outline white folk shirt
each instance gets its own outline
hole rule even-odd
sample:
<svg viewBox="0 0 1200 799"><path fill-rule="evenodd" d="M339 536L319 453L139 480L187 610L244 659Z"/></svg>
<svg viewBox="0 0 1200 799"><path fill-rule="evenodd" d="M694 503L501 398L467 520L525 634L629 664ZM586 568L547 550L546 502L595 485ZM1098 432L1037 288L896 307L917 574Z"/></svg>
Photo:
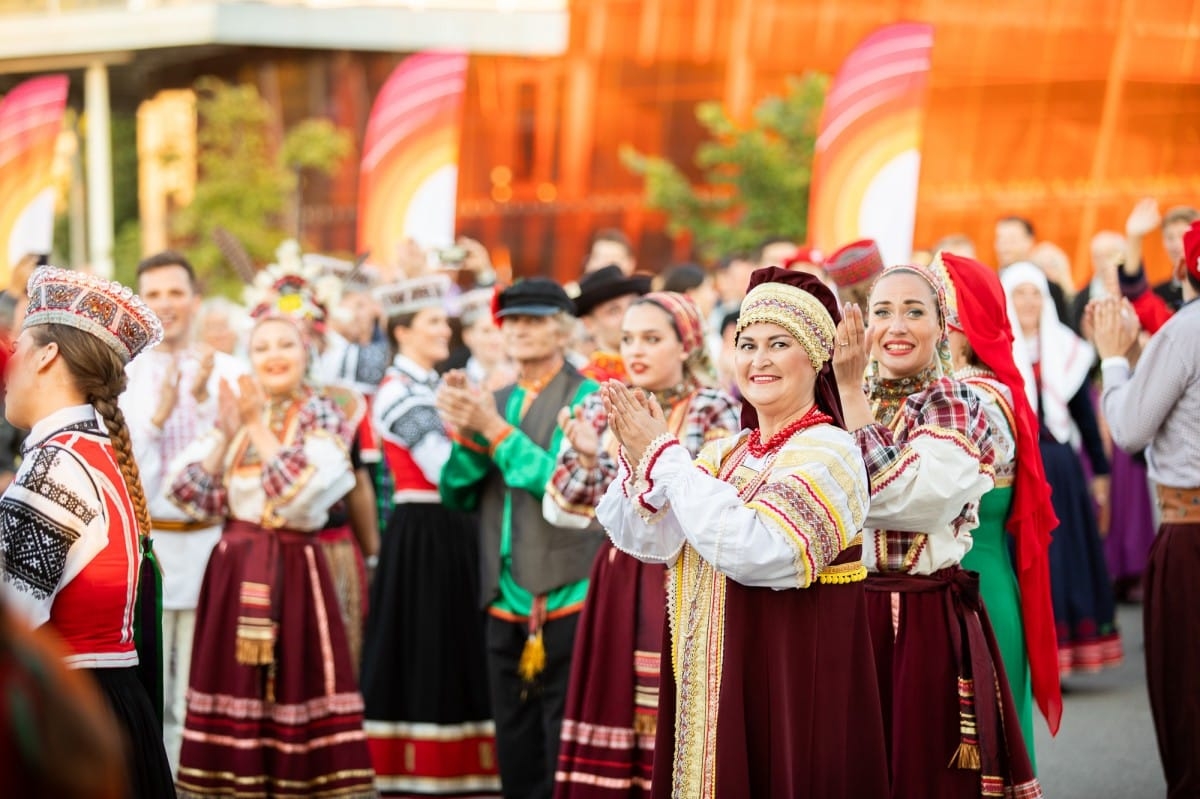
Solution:
<svg viewBox="0 0 1200 799"><path fill-rule="evenodd" d="M192 520L169 499L170 484L165 479L170 463L199 437L213 429L216 419L219 382L223 377L235 390L238 376L247 372L240 361L222 353L215 353L214 367L207 381L207 400L197 404L193 395L199 361L196 353L190 350L175 354L156 348L141 354L126 367L128 386L120 398L120 405L125 415L152 519L182 522ZM214 520L213 527L189 532L152 531L154 550L162 569L163 607L167 610L194 609L210 553L220 538L223 520ZM158 407L169 366L177 357L180 370L179 396L175 407L161 429L151 421Z"/></svg>

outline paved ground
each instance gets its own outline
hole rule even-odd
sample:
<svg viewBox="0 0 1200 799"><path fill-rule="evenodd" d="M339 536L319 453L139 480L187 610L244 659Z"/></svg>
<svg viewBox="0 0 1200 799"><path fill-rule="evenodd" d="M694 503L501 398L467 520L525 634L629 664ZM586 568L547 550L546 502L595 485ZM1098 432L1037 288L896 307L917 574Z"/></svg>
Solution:
<svg viewBox="0 0 1200 799"><path fill-rule="evenodd" d="M1055 738L1051 738L1041 717L1035 717L1035 734L1039 773L1047 799L1161 799L1166 793L1159 761L1145 685L1141 605L1119 607L1119 617L1126 659L1121 667L1093 675L1071 677L1064 684L1064 713L1061 729Z"/></svg>

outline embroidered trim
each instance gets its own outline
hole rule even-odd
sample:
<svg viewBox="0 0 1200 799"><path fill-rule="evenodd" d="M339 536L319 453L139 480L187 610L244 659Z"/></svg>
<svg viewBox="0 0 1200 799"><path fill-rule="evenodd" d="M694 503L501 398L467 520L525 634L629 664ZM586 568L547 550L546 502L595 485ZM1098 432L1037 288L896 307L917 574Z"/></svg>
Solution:
<svg viewBox="0 0 1200 799"><path fill-rule="evenodd" d="M662 453L672 446L681 446L673 433L666 432L651 441L639 462L633 482L633 486L639 488L636 500L636 509L639 515L648 524L658 520L667 507L666 503L662 508L656 508L647 501L646 497L653 490L654 484L653 480L649 475Z"/></svg>

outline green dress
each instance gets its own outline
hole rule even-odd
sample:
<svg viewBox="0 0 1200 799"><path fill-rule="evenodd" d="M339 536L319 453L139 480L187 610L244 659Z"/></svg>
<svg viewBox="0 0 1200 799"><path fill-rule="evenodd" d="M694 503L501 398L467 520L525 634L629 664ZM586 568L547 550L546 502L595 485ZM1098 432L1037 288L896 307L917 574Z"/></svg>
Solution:
<svg viewBox="0 0 1200 799"><path fill-rule="evenodd" d="M962 561L962 567L979 573L982 598L999 646L1031 763L1036 770L1033 730L1033 704L1031 676L1025 642L1018 579L1014 568L1006 525L1013 498L1012 480L1015 469L1015 439L1009 419L1010 409L1002 407L996 388L1008 393L997 381L979 377L964 377L964 381L976 391L987 414L996 453L996 488L984 495L980 502L978 527L972 532L974 546Z"/></svg>

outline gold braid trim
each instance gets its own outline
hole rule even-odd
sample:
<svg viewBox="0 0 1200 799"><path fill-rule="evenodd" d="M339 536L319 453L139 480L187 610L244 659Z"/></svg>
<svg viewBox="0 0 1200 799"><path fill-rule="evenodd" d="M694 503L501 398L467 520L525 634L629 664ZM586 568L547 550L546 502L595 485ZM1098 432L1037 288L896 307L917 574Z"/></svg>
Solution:
<svg viewBox="0 0 1200 799"><path fill-rule="evenodd" d="M804 348L814 369L818 370L831 358L836 328L832 318L822 303L809 293L794 286L781 283L763 283L752 289L743 300L736 330L738 334L751 324L763 322L775 324L790 333Z"/></svg>

